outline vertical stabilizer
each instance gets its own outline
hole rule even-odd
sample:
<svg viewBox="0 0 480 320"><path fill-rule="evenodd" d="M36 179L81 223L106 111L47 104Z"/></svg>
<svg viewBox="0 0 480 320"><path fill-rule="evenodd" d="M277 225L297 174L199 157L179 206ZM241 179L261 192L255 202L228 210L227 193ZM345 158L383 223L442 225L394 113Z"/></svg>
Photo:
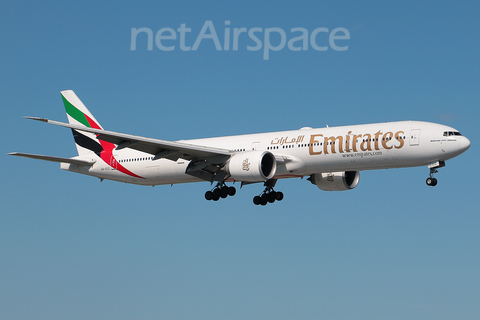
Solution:
<svg viewBox="0 0 480 320"><path fill-rule="evenodd" d="M62 97L65 107L69 123L96 129L103 129L95 118L72 90L61 91ZM98 156L103 149L101 142L96 138L95 134L84 132L82 132L72 129L77 149L79 155L95 152Z"/></svg>

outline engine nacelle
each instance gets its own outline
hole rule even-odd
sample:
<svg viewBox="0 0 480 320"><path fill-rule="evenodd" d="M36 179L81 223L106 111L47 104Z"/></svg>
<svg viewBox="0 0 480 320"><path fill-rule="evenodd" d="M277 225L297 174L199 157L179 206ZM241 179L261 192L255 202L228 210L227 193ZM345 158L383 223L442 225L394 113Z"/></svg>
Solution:
<svg viewBox="0 0 480 320"><path fill-rule="evenodd" d="M317 173L310 176L309 180L314 184L320 189L326 191L341 191L350 190L354 188L358 185L359 179L359 171L348 171L346 172Z"/></svg>
<svg viewBox="0 0 480 320"><path fill-rule="evenodd" d="M264 181L270 179L275 175L276 169L276 160L274 155L267 151L246 151L233 155L230 159L226 166L227 173L231 175L232 178L239 181L256 182Z"/></svg>

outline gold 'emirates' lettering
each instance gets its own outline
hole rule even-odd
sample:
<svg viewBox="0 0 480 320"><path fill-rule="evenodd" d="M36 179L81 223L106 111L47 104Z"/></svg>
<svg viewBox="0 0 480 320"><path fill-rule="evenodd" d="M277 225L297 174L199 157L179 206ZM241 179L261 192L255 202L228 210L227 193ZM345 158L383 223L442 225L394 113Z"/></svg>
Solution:
<svg viewBox="0 0 480 320"><path fill-rule="evenodd" d="M319 141L315 139L317 138L315 137L323 137L322 133L317 135L311 135L309 146L309 154L312 155L318 155L322 153L322 151L315 152L313 148L313 147L315 144L319 144Z"/></svg>
<svg viewBox="0 0 480 320"><path fill-rule="evenodd" d="M327 137L322 134L314 134L310 136L309 151L309 155L332 154L350 152L358 152L358 143L361 151L367 151L380 150L380 144L385 149L401 149L404 145L404 131L399 131L394 134L393 132L388 132L384 133L380 130L373 135L368 133L364 134L353 134L350 130L346 136L333 136ZM323 148L314 148L323 145ZM345 141L345 151L343 148ZM394 136L395 140L392 142Z"/></svg>
<svg viewBox="0 0 480 320"><path fill-rule="evenodd" d="M395 146L396 149L399 149L403 147L404 145L403 135L406 134L402 131L398 131L395 135L395 137L400 143L400 145L399 146Z"/></svg>
<svg viewBox="0 0 480 320"><path fill-rule="evenodd" d="M362 144L361 142L360 149L363 151L372 151L371 144L371 134L367 134L369 133L365 134L364 133L363 138L364 138Z"/></svg>
<svg viewBox="0 0 480 320"><path fill-rule="evenodd" d="M353 152L357 152L358 151L357 148L357 141L360 137L361 139L363 135L361 134L357 135L354 135L353 138Z"/></svg>
<svg viewBox="0 0 480 320"><path fill-rule="evenodd" d="M386 132L383 137L382 144L383 148L388 149L392 149L393 147L394 146L389 146L388 147L387 142L391 140L393 136L393 133L391 132Z"/></svg>
<svg viewBox="0 0 480 320"><path fill-rule="evenodd" d="M349 131L346 137L346 152L350 152L351 151L350 148L350 140L352 131Z"/></svg>
<svg viewBox="0 0 480 320"><path fill-rule="evenodd" d="M382 136L382 132L380 130L374 135L375 137L374 141L375 143L375 150L379 150L379 138L381 134Z"/></svg>
<svg viewBox="0 0 480 320"><path fill-rule="evenodd" d="M327 154L328 154L328 145L332 146L330 147L332 155L333 154L337 153L336 152L335 148L336 144L335 142L338 140L339 151L340 153L344 153L343 150L343 136L339 136L335 137L325 137L324 142L324 153Z"/></svg>

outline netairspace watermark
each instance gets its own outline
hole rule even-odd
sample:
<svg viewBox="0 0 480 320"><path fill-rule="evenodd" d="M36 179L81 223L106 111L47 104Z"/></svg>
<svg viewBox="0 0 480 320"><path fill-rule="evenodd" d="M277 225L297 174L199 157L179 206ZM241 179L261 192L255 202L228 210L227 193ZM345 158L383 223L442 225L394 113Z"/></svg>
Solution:
<svg viewBox="0 0 480 320"><path fill-rule="evenodd" d="M238 51L240 38L244 44L246 38L250 44L256 44L253 46L249 45L239 48L251 51L258 51L263 49L263 60L269 60L271 51L280 51L286 47L292 51L307 51L310 47L317 51L326 51L330 48L336 51L344 51L348 50L348 46L345 41L350 39L350 32L345 28L337 27L330 31L328 28L323 27L317 28L311 31L301 27L291 28L287 38L287 32L281 28L273 27L264 29L259 27L255 27L248 29L246 27L236 28L230 28L230 21L225 21L225 26L223 36L223 45L220 41L213 23L211 20L206 20L192 45L186 41L187 34L192 32L192 28L187 28L185 23L181 24L179 28L175 29L167 27L161 28L155 33L149 28L144 27L131 29L131 44L130 48L133 52L137 50L137 40L138 36L142 47L146 44L146 49L152 52L154 40L157 48L162 51L172 51L179 47L181 51L196 51L203 42L205 46L214 44L216 51Z"/></svg>

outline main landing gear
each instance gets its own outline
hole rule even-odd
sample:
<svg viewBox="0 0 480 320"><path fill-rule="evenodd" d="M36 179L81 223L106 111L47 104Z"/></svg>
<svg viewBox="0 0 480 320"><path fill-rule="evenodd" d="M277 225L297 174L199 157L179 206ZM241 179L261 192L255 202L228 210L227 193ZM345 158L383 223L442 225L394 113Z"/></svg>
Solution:
<svg viewBox="0 0 480 320"><path fill-rule="evenodd" d="M235 187L231 186L231 187L226 186L224 182L219 182L214 189L205 193L205 199L208 200L218 201L221 198L226 198L229 196L233 196L237 193Z"/></svg>
<svg viewBox="0 0 480 320"><path fill-rule="evenodd" d="M255 196L253 199L253 203L256 205L260 205L264 206L268 203L274 203L275 201L279 201L283 200L284 196L282 192L277 192L273 190L273 188L276 182L276 180L269 180L265 182L265 189L259 196Z"/></svg>

